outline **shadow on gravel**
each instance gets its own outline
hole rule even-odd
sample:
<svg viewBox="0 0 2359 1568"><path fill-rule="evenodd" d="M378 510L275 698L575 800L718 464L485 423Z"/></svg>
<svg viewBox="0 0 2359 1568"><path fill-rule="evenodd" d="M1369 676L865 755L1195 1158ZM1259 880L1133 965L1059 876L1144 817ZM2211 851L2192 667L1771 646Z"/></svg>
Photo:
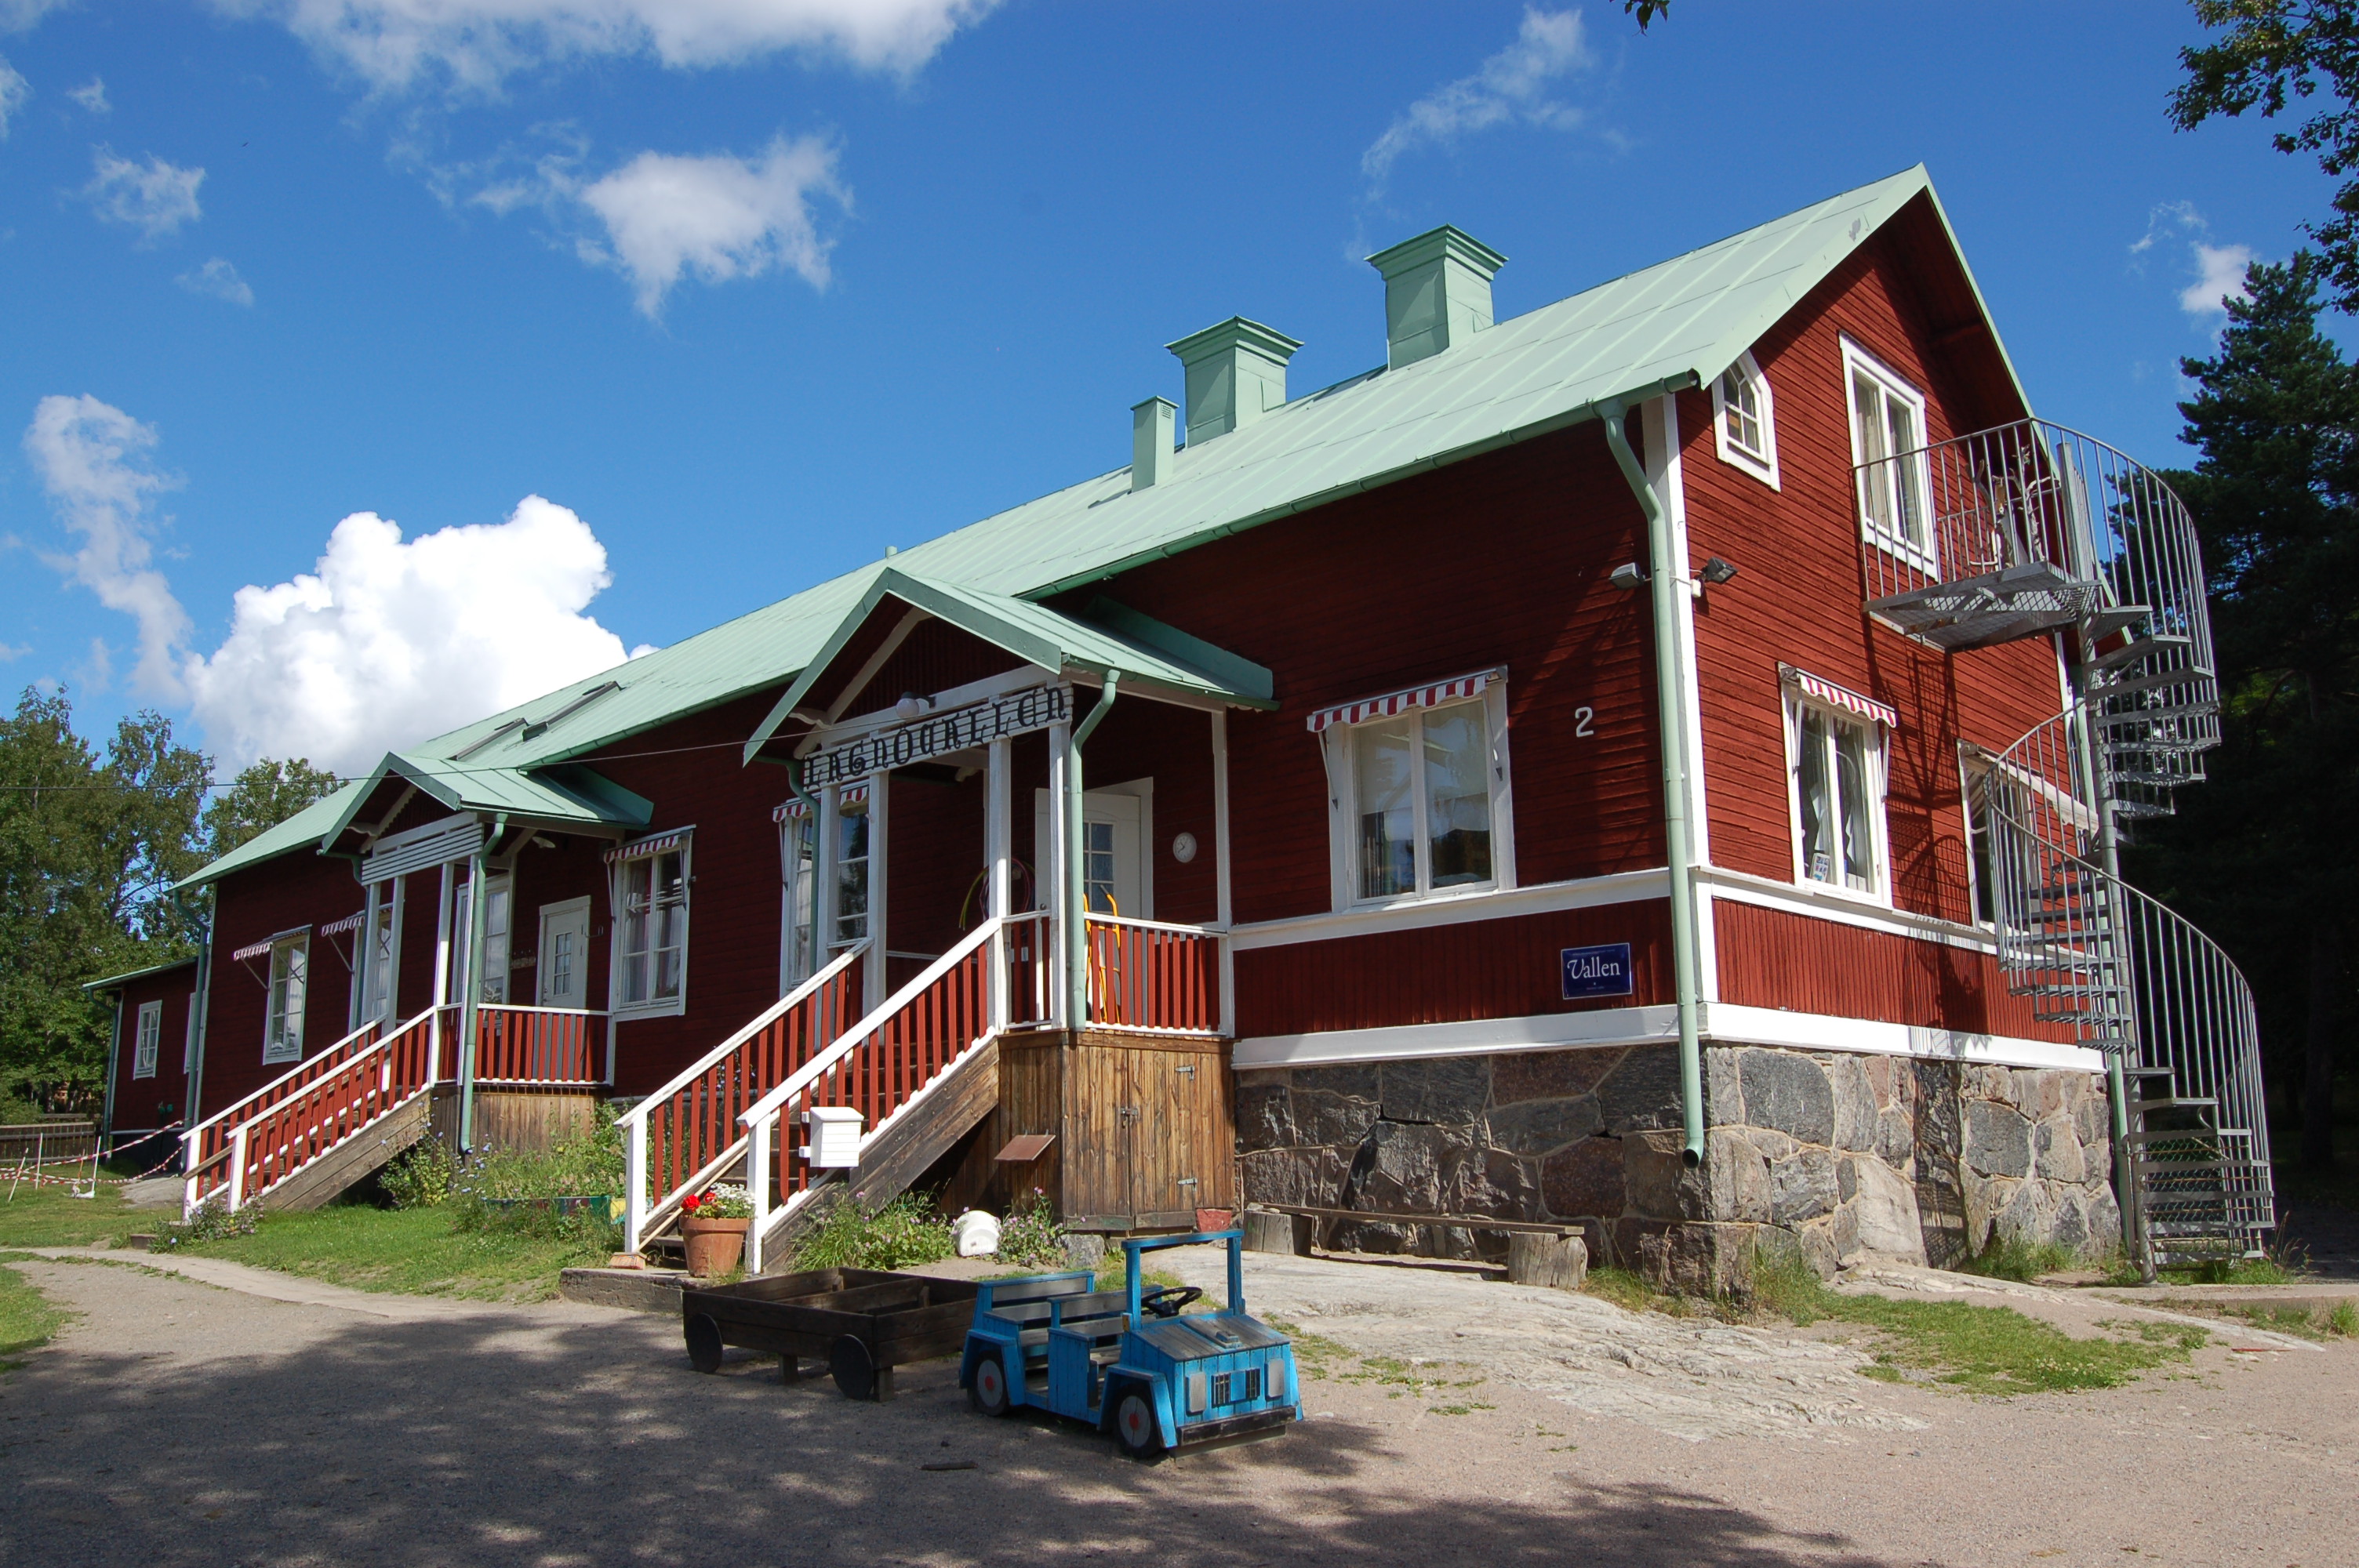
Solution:
<svg viewBox="0 0 2359 1568"><path fill-rule="evenodd" d="M145 1568L199 1563L810 1563L1038 1562L1092 1555L1152 1563L1864 1564L1839 1538L1786 1533L1750 1513L1668 1489L1593 1488L1565 1477L1551 1505L1430 1498L1378 1432L1317 1420L1276 1441L1143 1466L1117 1457L1105 1438L1046 1422L989 1421L968 1411L947 1362L904 1369L902 1398L883 1407L847 1402L824 1380L782 1386L772 1359L734 1359L715 1378L690 1372L670 1324L526 1325L515 1317L291 1332L286 1354L168 1363L68 1345L42 1353L0 1388L0 1563ZM922 1470L971 1459L973 1470Z"/></svg>

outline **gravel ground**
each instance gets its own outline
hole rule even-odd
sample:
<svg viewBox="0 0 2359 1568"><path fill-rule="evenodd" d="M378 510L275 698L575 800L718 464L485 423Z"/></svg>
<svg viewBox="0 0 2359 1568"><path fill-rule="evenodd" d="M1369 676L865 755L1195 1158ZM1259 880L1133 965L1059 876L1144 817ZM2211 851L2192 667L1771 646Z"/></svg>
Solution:
<svg viewBox="0 0 2359 1568"><path fill-rule="evenodd" d="M1444 1395L1331 1379L1306 1386L1311 1420L1277 1440L1142 1466L1116 1458L1105 1439L1039 1420L988 1421L967 1411L947 1362L904 1369L899 1400L855 1406L821 1381L781 1386L772 1360L745 1357L708 1379L687 1369L673 1322L564 1303L506 1308L352 1294L302 1283L303 1300L273 1299L117 1264L54 1260L17 1266L81 1319L0 1383L0 1563L47 1565L572 1563L1042 1563L1122 1559L1231 1563L1924 1564L2176 1563L2329 1565L2359 1562L2352 1498L2359 1487L2359 1349L2204 1351L2182 1372L2113 1391L1989 1401L1843 1379L1843 1347L1798 1335L1662 1328L1596 1303L1416 1271L1267 1260L1247 1287L1263 1311L1336 1303L1316 1329L1349 1344L1380 1330L1410 1349L1409 1316L1380 1298L1426 1296L1430 1357L1473 1364ZM1809 1369L1782 1397L1827 1419L1769 1416L1701 1437L1689 1391L1669 1399L1647 1390L1721 1379L1737 1392L1706 1410L1776 1411L1776 1368ZM1655 1346L1647 1355L1566 1357L1516 1348L1515 1319L1549 1345Z"/></svg>

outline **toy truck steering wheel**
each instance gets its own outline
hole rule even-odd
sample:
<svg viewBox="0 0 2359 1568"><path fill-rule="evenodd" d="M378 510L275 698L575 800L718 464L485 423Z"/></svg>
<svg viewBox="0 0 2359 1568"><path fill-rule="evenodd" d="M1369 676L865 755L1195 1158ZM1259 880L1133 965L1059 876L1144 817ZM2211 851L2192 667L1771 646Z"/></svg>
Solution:
<svg viewBox="0 0 2359 1568"><path fill-rule="evenodd" d="M1140 1298L1141 1310L1147 1314L1161 1318L1176 1317L1190 1304L1201 1298L1204 1293L1201 1288L1190 1286L1174 1286L1159 1288L1143 1292Z"/></svg>

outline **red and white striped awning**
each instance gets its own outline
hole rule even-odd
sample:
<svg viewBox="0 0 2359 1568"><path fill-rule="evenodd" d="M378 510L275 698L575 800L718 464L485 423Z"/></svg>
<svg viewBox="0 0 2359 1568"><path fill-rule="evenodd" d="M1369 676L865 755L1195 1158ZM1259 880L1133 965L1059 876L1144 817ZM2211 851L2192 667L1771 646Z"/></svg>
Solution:
<svg viewBox="0 0 2359 1568"><path fill-rule="evenodd" d="M291 938L307 935L311 929L308 925L277 932L267 937L235 950L230 955L233 961L243 962L269 954L276 946Z"/></svg>
<svg viewBox="0 0 2359 1568"><path fill-rule="evenodd" d="M320 935L332 936L359 930L364 922L367 911L364 909L345 917L320 927Z"/></svg>
<svg viewBox="0 0 2359 1568"><path fill-rule="evenodd" d="M603 858L610 864L650 857L678 849L686 843L693 828L681 828L648 838L608 850Z"/></svg>
<svg viewBox="0 0 2359 1568"><path fill-rule="evenodd" d="M778 823L801 818L809 814L809 806L799 798L791 798L774 809L773 821ZM850 806L865 804L869 796L869 784L864 782L842 787L838 794L839 806Z"/></svg>
<svg viewBox="0 0 2359 1568"><path fill-rule="evenodd" d="M1307 729L1316 734L1335 724L1356 724L1376 718L1396 716L1403 712L1476 696L1506 673L1502 665L1447 680L1318 710L1308 717Z"/></svg>
<svg viewBox="0 0 2359 1568"><path fill-rule="evenodd" d="M1893 729L1897 729L1897 712L1890 706L1788 665L1780 664L1779 668L1781 678L1795 685L1805 693L1821 701Z"/></svg>

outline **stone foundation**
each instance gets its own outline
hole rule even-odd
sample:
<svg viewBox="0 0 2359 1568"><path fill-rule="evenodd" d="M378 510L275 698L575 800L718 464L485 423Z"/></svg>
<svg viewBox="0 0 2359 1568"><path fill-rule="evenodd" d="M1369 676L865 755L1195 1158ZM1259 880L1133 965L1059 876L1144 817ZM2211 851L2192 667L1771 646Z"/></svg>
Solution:
<svg viewBox="0 0 2359 1568"><path fill-rule="evenodd" d="M2093 1075L1786 1049L1712 1046L1705 1050L1707 1152L1701 1169L1682 1166L1677 1047L1651 1044L1238 1072L1237 1116L1242 1187L1247 1200L1397 1213L1439 1213L1580 1224L1594 1261L1635 1268L1685 1290L1743 1291L1758 1248L1795 1245L1822 1271L1872 1255L1943 1265L2003 1237L2081 1249L2116 1238L2104 1080ZM1370 1221L1326 1221L1319 1240L1335 1249L1499 1258L1506 1248L1500 1235Z"/></svg>

